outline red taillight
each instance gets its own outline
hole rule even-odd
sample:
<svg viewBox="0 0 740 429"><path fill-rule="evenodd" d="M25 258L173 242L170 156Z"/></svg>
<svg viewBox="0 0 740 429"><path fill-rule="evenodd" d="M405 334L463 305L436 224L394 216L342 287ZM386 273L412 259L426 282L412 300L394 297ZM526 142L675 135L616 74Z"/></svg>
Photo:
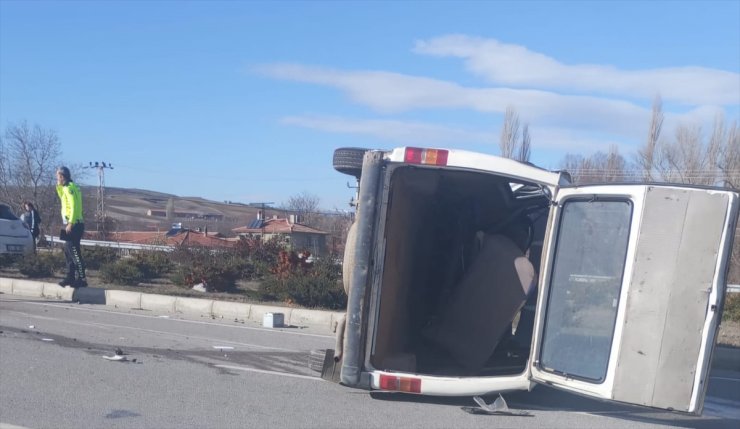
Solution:
<svg viewBox="0 0 740 429"><path fill-rule="evenodd" d="M405 155L404 160L406 163L419 164L436 165L443 166L447 165L448 155L448 150L432 149L425 149L421 148L407 147L405 151Z"/></svg>
<svg viewBox="0 0 740 429"><path fill-rule="evenodd" d="M380 376L380 389L382 390L397 391L411 393L421 393L421 379L406 377L398 377L384 374Z"/></svg>

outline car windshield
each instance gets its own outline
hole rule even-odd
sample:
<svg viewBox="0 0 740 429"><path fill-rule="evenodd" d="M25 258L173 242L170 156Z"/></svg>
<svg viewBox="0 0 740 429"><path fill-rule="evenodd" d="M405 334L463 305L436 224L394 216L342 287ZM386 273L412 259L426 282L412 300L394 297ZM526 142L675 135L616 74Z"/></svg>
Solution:
<svg viewBox="0 0 740 429"><path fill-rule="evenodd" d="M15 216L7 205L0 205L0 219L9 220L16 220L19 219Z"/></svg>

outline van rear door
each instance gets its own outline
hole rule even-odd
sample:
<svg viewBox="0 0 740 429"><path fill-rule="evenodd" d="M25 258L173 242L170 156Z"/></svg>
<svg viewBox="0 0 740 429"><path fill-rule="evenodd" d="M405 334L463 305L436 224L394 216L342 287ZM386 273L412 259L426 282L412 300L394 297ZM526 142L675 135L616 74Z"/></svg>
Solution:
<svg viewBox="0 0 740 429"><path fill-rule="evenodd" d="M726 275L738 213L738 193L728 191L665 185L624 185L620 186L590 186L560 189L550 216L538 303L534 346L530 360L531 377L534 381L595 398L697 414L701 413L726 284Z"/></svg>

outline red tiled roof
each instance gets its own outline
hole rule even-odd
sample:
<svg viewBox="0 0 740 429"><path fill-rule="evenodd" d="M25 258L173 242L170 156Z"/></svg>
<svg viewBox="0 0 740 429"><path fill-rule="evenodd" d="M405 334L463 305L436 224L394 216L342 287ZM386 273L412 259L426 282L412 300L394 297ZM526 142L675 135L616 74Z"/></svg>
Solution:
<svg viewBox="0 0 740 429"><path fill-rule="evenodd" d="M277 233L289 234L297 232L302 233L322 234L324 235L329 233L297 223L290 223L288 219L282 218L276 219L266 219L262 228L250 228L246 226L232 229L233 232L240 234L254 234L263 232L267 234L279 234Z"/></svg>
<svg viewBox="0 0 740 429"><path fill-rule="evenodd" d="M166 236L164 232L136 231L122 231L109 234L108 241L121 242L139 244L149 244L175 246L183 244L195 244L207 247L234 247L235 241L217 237L218 233L210 233L206 234L184 229L172 236Z"/></svg>

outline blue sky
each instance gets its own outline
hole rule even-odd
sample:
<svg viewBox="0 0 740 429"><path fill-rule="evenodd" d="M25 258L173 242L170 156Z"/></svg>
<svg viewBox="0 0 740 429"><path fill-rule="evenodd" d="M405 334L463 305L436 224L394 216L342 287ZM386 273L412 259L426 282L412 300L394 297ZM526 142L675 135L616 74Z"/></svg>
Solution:
<svg viewBox="0 0 740 429"><path fill-rule="evenodd" d="M497 154L503 111L512 105L531 129L533 162L554 169L567 152L588 155L616 143L624 157L630 157L646 136L652 100L659 92L666 112L665 135L681 122L708 128L719 111L730 121L740 118L740 1L666 1L576 2L432 1L146 2L16 1L0 0L0 127L23 120L58 131L66 163L111 162L116 169L106 172L106 184L221 200L282 202L303 191L319 196L324 209L346 209L353 192L346 185L348 177L334 171L330 163L334 148L345 146L389 148L407 145L458 148Z"/></svg>

